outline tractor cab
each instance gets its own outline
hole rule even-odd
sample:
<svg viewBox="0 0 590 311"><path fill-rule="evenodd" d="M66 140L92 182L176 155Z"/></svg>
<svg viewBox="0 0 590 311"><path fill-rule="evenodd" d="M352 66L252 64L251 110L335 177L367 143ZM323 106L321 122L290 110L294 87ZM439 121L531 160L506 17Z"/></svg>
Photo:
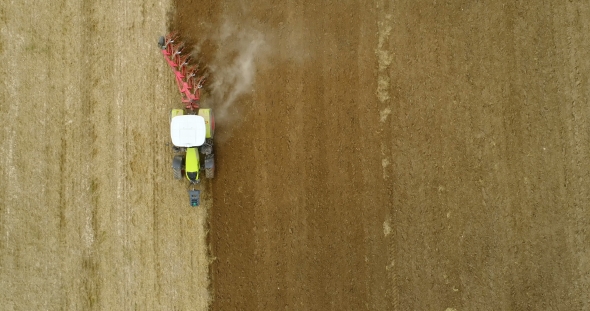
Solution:
<svg viewBox="0 0 590 311"><path fill-rule="evenodd" d="M205 119L199 115L179 115L172 117L170 124L172 144L177 147L191 148L192 147L199 147L205 143L206 135L206 126Z"/></svg>

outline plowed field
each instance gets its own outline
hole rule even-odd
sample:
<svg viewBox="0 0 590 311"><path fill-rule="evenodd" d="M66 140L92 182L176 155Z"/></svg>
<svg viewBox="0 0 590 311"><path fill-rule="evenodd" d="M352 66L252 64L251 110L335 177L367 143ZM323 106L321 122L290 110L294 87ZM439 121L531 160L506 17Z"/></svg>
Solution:
<svg viewBox="0 0 590 311"><path fill-rule="evenodd" d="M217 149L220 165L214 187L211 227L213 310L589 310L590 293L589 138L590 6L584 1L555 2L393 1L204 1L176 0L177 12L172 26L201 47L205 58L215 65L212 75L227 76L220 66L231 68L252 48L258 49L252 58L253 86L229 110L232 119L220 123L218 134L224 137Z"/></svg>

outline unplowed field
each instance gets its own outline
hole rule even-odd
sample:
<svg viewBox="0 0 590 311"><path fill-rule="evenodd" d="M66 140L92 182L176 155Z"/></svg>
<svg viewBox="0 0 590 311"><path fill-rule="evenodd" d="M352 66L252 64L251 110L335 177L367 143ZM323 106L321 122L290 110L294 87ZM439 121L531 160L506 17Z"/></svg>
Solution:
<svg viewBox="0 0 590 311"><path fill-rule="evenodd" d="M168 110L179 104L170 69L166 67L157 47L157 37L167 31L167 15L172 3L156 1L13 1L0 3L0 71L2 76L0 110L0 197L0 310L205 310L209 304L207 251L205 245L207 210L189 208L186 187L172 178L168 123Z"/></svg>

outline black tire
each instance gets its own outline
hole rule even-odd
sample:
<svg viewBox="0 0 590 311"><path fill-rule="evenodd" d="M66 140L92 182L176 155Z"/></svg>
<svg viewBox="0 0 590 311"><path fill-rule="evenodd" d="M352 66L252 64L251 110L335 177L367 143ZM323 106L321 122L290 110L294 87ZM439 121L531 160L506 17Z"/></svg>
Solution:
<svg viewBox="0 0 590 311"><path fill-rule="evenodd" d="M182 164L183 160L182 156L178 155L173 158L172 168L173 168L174 179L178 180L182 179Z"/></svg>
<svg viewBox="0 0 590 311"><path fill-rule="evenodd" d="M204 145L199 149L201 149L201 153L205 155L208 155L212 153L212 146L208 145Z"/></svg>
<svg viewBox="0 0 590 311"><path fill-rule="evenodd" d="M158 40L158 46L162 49L164 48L165 42L165 38L164 36L160 36Z"/></svg>
<svg viewBox="0 0 590 311"><path fill-rule="evenodd" d="M207 179L211 179L214 178L215 167L214 156L213 154L210 154L205 156L205 161L204 165L205 169L205 176Z"/></svg>
<svg viewBox="0 0 590 311"><path fill-rule="evenodd" d="M205 170L205 177L209 179L215 178L214 177L214 168L208 168L206 169Z"/></svg>

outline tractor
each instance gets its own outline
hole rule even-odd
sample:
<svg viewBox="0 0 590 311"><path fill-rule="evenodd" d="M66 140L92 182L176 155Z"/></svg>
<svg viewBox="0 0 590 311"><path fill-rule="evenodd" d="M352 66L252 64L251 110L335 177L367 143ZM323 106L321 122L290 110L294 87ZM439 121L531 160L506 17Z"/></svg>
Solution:
<svg viewBox="0 0 590 311"><path fill-rule="evenodd" d="M205 178L213 178L215 170L213 147L213 139L215 128L215 121L213 111L209 108L200 108L200 92L206 76L200 75L198 67L189 65L191 55L183 52L184 44L178 41L178 35L170 34L159 38L158 44L166 62L172 68L184 107L180 109L176 108L171 110L169 119L170 125L170 131L173 148L175 154L172 161L173 177L178 180L186 178L189 182L189 201L191 206L200 206L200 190L196 189L201 181L201 173L204 172Z"/></svg>

